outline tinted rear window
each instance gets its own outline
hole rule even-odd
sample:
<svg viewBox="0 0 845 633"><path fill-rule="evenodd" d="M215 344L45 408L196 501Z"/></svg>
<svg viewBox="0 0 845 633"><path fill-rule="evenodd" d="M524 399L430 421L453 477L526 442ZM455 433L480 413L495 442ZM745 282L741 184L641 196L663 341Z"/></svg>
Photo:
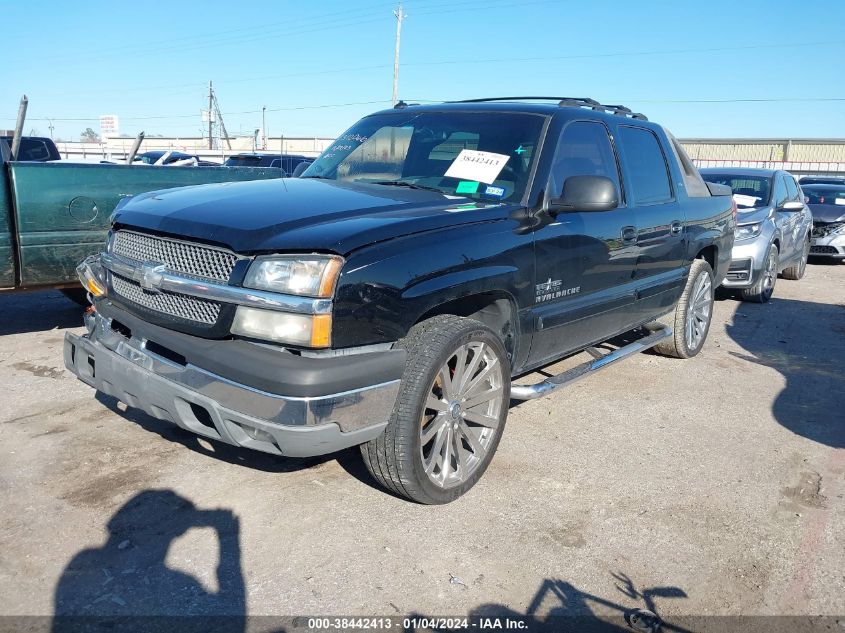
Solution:
<svg viewBox="0 0 845 633"><path fill-rule="evenodd" d="M22 138L19 149L17 159L19 161L43 161L54 160L55 156L51 155L50 149L46 142L41 140L28 138Z"/></svg>
<svg viewBox="0 0 845 633"><path fill-rule="evenodd" d="M809 198L809 204L845 205L845 184L841 187L830 187L818 188L811 185L802 186L804 194Z"/></svg>
<svg viewBox="0 0 845 633"><path fill-rule="evenodd" d="M261 157L247 156L235 156L227 159L224 163L224 165L229 166L253 167L261 165Z"/></svg>
<svg viewBox="0 0 845 633"><path fill-rule="evenodd" d="M828 184L845 185L845 178L836 178L814 177L802 177L798 182L803 186L809 184Z"/></svg>
<svg viewBox="0 0 845 633"><path fill-rule="evenodd" d="M627 167L631 177L634 199L636 204L654 204L671 200L672 196L668 172L665 158L656 136L649 130L624 126L620 126L621 143L627 162Z"/></svg>

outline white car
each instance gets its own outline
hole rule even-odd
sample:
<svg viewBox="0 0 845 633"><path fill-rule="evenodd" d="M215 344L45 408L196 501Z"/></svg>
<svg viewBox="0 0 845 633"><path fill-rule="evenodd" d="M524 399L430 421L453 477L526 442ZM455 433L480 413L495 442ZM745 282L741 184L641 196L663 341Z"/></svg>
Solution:
<svg viewBox="0 0 845 633"><path fill-rule="evenodd" d="M801 186L809 200L808 205L813 215L813 227L810 254L815 257L822 257L834 259L845 259L845 184L809 184Z"/></svg>

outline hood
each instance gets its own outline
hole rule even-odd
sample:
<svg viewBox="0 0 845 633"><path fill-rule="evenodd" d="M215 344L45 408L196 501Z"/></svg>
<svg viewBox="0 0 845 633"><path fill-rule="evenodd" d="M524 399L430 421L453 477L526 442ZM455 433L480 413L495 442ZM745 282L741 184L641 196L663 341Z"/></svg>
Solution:
<svg viewBox="0 0 845 633"><path fill-rule="evenodd" d="M772 207L759 207L757 208L747 208L749 209L739 208L737 211L737 225L747 224L765 221L767 219L772 215Z"/></svg>
<svg viewBox="0 0 845 633"><path fill-rule="evenodd" d="M515 207L501 204L476 203L467 198L401 187L298 178L232 182L177 188L141 194L118 206L113 215L113 222L117 225L149 230L221 245L243 254L289 251L328 251L344 254L368 244L417 232L471 223L505 219Z"/></svg>
<svg viewBox="0 0 845 633"><path fill-rule="evenodd" d="M828 223L845 221L845 206L839 205L817 204L809 204L808 206L811 210L814 222L821 222Z"/></svg>

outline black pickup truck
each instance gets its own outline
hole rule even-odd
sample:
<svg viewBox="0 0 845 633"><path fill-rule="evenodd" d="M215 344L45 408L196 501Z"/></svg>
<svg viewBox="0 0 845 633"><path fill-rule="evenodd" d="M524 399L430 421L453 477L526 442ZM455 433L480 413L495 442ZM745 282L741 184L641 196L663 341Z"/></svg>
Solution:
<svg viewBox="0 0 845 633"><path fill-rule="evenodd" d="M365 117L342 135L299 178L191 187L141 194L117 206L106 251L81 263L78 273L96 308L86 315L87 336L65 335L65 363L80 379L123 402L206 437L279 455L310 456L359 445L372 476L393 492L423 503L449 502L470 489L488 467L504 429L510 400L534 398L646 347L682 359L698 354L708 334L715 286L725 277L731 256L736 211L728 188L705 184L677 141L663 128L621 106L606 106L589 99L508 98L394 108ZM533 385L511 385L512 379L584 349L593 356L587 363ZM624 334L623 342L606 353L594 346Z"/></svg>

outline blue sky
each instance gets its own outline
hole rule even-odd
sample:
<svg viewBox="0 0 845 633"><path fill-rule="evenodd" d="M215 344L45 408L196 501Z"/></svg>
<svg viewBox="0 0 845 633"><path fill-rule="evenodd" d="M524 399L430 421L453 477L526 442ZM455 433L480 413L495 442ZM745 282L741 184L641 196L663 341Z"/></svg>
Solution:
<svg viewBox="0 0 845 633"><path fill-rule="evenodd" d="M399 95L406 100L439 100L519 94L589 96L604 102L625 104L664 124L680 137L845 137L845 86L842 82L845 34L830 26L845 23L845 2L809 0L798 3L781 0L574 2L566 0L405 0ZM267 106L267 128L271 136L335 136L361 116L390 105L395 25L394 2L180 0L54 2L1 0L7 60L0 68L5 103L0 105L0 128L12 128L20 94L30 97L28 130L49 134L47 118L53 118L54 136L75 140L86 126L98 129L99 114L119 114L123 133L199 136L208 80L212 79L229 133L249 133L261 124L261 106ZM798 99L802 101L721 102L735 99Z"/></svg>

